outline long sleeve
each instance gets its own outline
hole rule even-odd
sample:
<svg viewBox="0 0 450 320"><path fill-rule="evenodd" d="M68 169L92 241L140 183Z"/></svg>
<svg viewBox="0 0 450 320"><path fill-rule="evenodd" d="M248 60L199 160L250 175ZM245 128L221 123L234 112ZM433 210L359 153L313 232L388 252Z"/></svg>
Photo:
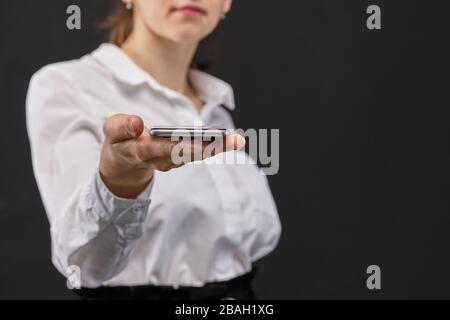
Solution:
<svg viewBox="0 0 450 320"><path fill-rule="evenodd" d="M61 273L65 275L69 266L76 265L81 269L81 285L85 287L97 287L122 271L126 266L134 244L142 235L143 224L147 216L153 182L148 187L137 199L133 200L119 198L110 193L102 181L98 169L101 146L103 140L102 125L106 116L89 106L80 85L68 76L65 70L57 65L52 65L44 68L32 77L27 98L27 128L31 147L33 167L37 183L51 227L52 251L53 263Z"/></svg>

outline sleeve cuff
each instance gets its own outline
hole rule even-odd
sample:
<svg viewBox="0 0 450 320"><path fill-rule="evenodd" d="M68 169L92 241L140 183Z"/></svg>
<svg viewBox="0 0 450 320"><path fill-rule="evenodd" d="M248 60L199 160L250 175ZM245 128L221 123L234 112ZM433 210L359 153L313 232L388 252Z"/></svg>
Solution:
<svg viewBox="0 0 450 320"><path fill-rule="evenodd" d="M98 205L99 213L102 219L113 223L121 225L134 224L142 222L146 219L149 206L151 201L150 196L153 188L155 177L152 178L152 180L145 190L135 199L126 199L118 197L112 193L106 186L103 181L98 170L97 171L93 183L94 183L93 190L97 201L95 201Z"/></svg>

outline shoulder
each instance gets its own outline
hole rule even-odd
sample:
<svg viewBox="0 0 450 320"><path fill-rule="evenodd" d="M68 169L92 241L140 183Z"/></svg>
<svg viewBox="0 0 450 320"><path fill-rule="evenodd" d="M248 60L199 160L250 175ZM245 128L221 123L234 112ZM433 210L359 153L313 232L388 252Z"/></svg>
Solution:
<svg viewBox="0 0 450 320"><path fill-rule="evenodd" d="M102 69L90 54L77 59L49 64L43 67L33 74L30 80L26 100L26 108L27 118L32 119L41 119L43 121L49 117L81 113L91 115L89 116L97 115L97 111L91 107L87 98L86 92L93 83L102 83Z"/></svg>
<svg viewBox="0 0 450 320"><path fill-rule="evenodd" d="M67 86L73 89L80 88L86 85L89 79L95 80L102 76L106 76L106 73L90 54L82 57L82 58L66 61L49 64L43 67L33 74L30 81L30 87L42 83L49 87L53 86L58 87L62 87Z"/></svg>
<svg viewBox="0 0 450 320"><path fill-rule="evenodd" d="M26 101L27 112L40 112L43 108L46 110L53 108L81 111L98 112L96 108L91 108L91 101L89 93L93 90L97 92L103 92L106 85L110 82L111 76L105 68L97 61L92 52L78 59L53 63L46 65L33 74L30 80Z"/></svg>

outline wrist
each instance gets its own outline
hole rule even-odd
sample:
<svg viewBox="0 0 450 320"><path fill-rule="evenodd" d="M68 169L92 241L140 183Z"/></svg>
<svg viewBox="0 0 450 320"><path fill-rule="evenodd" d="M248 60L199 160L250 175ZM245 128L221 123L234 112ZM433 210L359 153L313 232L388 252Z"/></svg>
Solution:
<svg viewBox="0 0 450 320"><path fill-rule="evenodd" d="M132 181L127 181L124 179L120 179L108 177L107 175L103 174L102 170L99 171L100 176L104 184L108 189L111 193L120 198L127 199L135 199L148 187L151 182L153 178L153 172L149 175L145 177L141 177Z"/></svg>

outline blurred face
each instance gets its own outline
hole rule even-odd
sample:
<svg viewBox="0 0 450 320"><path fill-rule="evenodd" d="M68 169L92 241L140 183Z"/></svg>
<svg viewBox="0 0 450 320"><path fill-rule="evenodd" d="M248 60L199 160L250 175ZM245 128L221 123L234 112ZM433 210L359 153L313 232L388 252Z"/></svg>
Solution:
<svg viewBox="0 0 450 320"><path fill-rule="evenodd" d="M222 16L230 10L232 0L133 0L135 15L135 19L139 20L138 22L160 37L179 43L189 43L198 42L210 34L217 26Z"/></svg>

